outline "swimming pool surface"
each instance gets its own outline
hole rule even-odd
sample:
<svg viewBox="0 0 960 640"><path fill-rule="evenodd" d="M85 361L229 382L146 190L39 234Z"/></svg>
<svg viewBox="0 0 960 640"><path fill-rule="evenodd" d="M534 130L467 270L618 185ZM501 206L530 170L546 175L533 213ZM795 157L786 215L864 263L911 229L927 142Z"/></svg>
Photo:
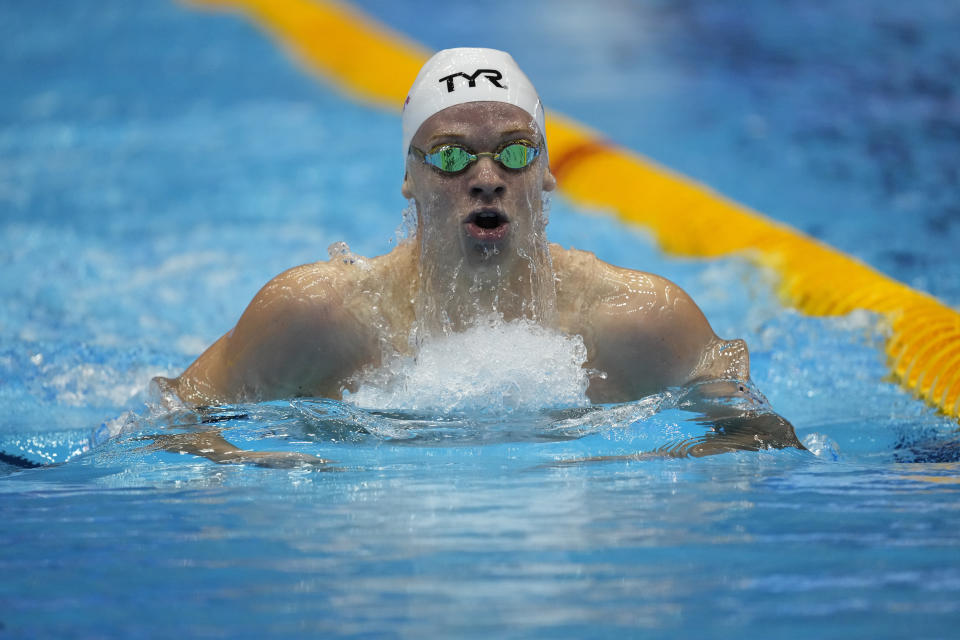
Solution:
<svg viewBox="0 0 960 640"><path fill-rule="evenodd" d="M664 274L693 294L720 336L748 340L756 384L812 450L731 454L706 459L582 461L643 451L695 429L667 397L593 411L503 406L446 415L358 409L351 404L311 399L224 408L201 416L241 448L303 451L334 461L323 468L272 469L227 465L150 449L150 435L191 431L199 416L152 407L146 384L154 375L176 375L233 323L261 284L286 267L325 258L329 244L342 240L364 256L389 251L403 208L398 115L355 104L305 71L246 19L162 0L0 4L0 219L2 238L0 292L0 452L49 466L27 469L0 461L0 635L7 637L262 637L266 635L392 637L955 637L960 621L960 442L956 425L888 380L881 322L867 313L812 319L781 307L765 274L740 259L690 260L663 255L644 232L553 198L549 234L556 243L590 250L609 262ZM353 4L431 49L473 44L509 49L537 85L547 106L593 127L621 144L865 261L893 277L960 307L960 44L960 8L945 2L648 2L595 4L545 1L448 6L362 1ZM437 379L413 392L432 397L465 382Z"/></svg>

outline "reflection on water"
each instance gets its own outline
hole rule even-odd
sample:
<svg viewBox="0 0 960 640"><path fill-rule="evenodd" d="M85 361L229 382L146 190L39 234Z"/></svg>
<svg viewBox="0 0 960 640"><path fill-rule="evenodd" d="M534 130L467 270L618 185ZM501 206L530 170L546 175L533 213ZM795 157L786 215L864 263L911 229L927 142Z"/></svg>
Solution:
<svg viewBox="0 0 960 640"><path fill-rule="evenodd" d="M663 257L643 235L555 201L549 237L617 264L669 275L701 304L720 336L747 338L755 381L816 455L795 450L744 452L701 459L616 459L704 432L668 397L603 408L565 400L525 403L534 391L503 397L495 420L468 398L456 411L434 412L410 402L355 404L306 399L193 412L142 408L147 379L176 373L232 324L262 283L288 266L322 258L322 248L344 237L363 255L382 254L403 203L396 192L401 170L389 143L398 131L394 114L358 108L304 74L258 32L231 15L191 13L175 3L101 0L95 12L80 3L3 3L5 87L0 194L6 244L0 313L0 450L49 467L28 470L0 462L0 622L11 637L111 637L162 636L603 637L953 637L960 612L958 427L889 383L878 330L866 318L812 319L785 312L737 261L690 262ZM463 2L429 7L430 21L406 3L364 2L431 47L482 31L515 51L553 104L644 153L956 304L958 296L956 188L957 8L943 2L756 2L745 3L495 3L482 12ZM200 457L148 449L150 435L199 433L213 428L242 449L297 451L336 461L337 473L215 464Z"/></svg>
<svg viewBox="0 0 960 640"><path fill-rule="evenodd" d="M141 413L129 411L98 426L85 440L75 432L39 434L3 442L7 462L14 467L37 466L92 456L132 465L141 464L146 456L167 465L175 461L168 453L200 453L212 433L245 451L281 451L333 460L362 458L368 446L397 446L423 452L419 447L482 447L511 444L517 456L532 463L549 462L559 458L601 460L648 453L683 452L693 443L715 435L712 425L686 406L693 389L674 389L632 402L611 405L531 406L503 410L502 406L443 412L418 409L366 409L349 402L320 398L310 398L192 409L164 399ZM572 443L566 450L538 449L535 443Z"/></svg>

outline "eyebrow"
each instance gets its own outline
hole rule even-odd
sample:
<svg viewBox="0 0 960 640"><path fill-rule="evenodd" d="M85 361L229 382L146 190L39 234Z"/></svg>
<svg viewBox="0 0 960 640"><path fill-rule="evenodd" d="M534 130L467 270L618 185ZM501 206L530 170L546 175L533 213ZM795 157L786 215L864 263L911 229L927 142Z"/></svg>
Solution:
<svg viewBox="0 0 960 640"><path fill-rule="evenodd" d="M432 146L443 140L449 140L460 141L467 137L463 132L451 130L446 131L439 131L434 133L428 138L427 143ZM532 139L534 142L538 136L534 129L523 127L519 127L507 131L501 132L498 137L502 140L518 137Z"/></svg>
<svg viewBox="0 0 960 640"><path fill-rule="evenodd" d="M430 135L427 142L431 144L438 140L445 139L461 139L465 137L463 133L452 131L439 131Z"/></svg>
<svg viewBox="0 0 960 640"><path fill-rule="evenodd" d="M536 133L533 129L524 127L522 128L518 128L508 131L502 133L500 138L505 138L517 136L522 136L530 138L536 137Z"/></svg>

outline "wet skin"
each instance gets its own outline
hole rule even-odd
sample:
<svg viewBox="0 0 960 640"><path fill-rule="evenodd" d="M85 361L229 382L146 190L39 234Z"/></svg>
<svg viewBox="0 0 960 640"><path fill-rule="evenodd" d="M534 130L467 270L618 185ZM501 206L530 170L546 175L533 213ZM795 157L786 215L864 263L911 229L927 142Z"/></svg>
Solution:
<svg viewBox="0 0 960 640"><path fill-rule="evenodd" d="M556 186L544 152L524 169L509 169L485 155L460 173L450 174L422 162L416 154L409 154L401 194L417 203L416 264L410 267L417 272L418 324L427 333L444 329L458 331L469 327L477 316L496 311L508 321L522 316L545 322L550 314L555 296L542 207L544 194ZM413 138L411 146L429 153L444 144L459 145L475 153L494 153L508 143L519 142L535 146L542 141L533 119L520 108L493 102L458 105L444 110L427 119Z"/></svg>
<svg viewBox="0 0 960 640"><path fill-rule="evenodd" d="M464 259L475 270L499 265L508 269L517 268L522 260L517 253L543 234L541 192L554 190L556 184L543 154L528 168L516 170L506 168L488 156L480 158L463 172L448 174L420 161L415 155L409 155L401 192L406 197L416 201L418 214L418 236L421 247L441 267L453 267ZM444 144L460 145L474 152L495 152L507 143L519 141L539 145L541 138L535 124L526 112L511 105L490 102L459 105L443 110L428 119L413 138L412 145L428 152Z"/></svg>
<svg viewBox="0 0 960 640"><path fill-rule="evenodd" d="M588 354L587 367L607 374L591 381L587 396L596 403L631 401L669 388L716 380L748 380L750 362L744 342L719 340L693 300L675 284L656 275L615 267L588 253L546 244L541 194L556 186L544 152L527 168L511 171L485 155L462 172L450 176L409 155L401 193L416 202L418 215L417 235L385 255L352 263L338 259L295 267L275 277L257 294L234 328L208 349L176 380L160 380L188 404L200 405L304 396L339 398L362 368L378 366L384 353L408 353L410 331L418 323L432 330L461 330L469 325L473 315L496 311L507 320L525 316L566 333L582 335ZM449 107L425 121L411 143L428 153L440 144L455 143L475 152L491 152L514 140L540 143L540 133L528 114L510 104L480 102ZM716 447L701 443L692 455L763 446L801 446L787 421L741 414L731 417L725 408L715 417L727 421ZM718 382L706 388L713 397L737 397L737 384ZM710 416L712 402L691 409ZM530 306L536 295L550 302ZM436 326L440 317L450 319L445 326Z"/></svg>

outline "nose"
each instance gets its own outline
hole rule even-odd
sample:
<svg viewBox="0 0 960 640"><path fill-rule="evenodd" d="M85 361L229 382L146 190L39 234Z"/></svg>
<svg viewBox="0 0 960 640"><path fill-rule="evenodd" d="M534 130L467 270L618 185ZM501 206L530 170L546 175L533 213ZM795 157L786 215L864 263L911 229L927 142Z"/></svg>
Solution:
<svg viewBox="0 0 960 640"><path fill-rule="evenodd" d="M506 187L506 183L497 163L490 157L481 157L470 173L469 189L471 196L486 199L490 199L504 194Z"/></svg>

